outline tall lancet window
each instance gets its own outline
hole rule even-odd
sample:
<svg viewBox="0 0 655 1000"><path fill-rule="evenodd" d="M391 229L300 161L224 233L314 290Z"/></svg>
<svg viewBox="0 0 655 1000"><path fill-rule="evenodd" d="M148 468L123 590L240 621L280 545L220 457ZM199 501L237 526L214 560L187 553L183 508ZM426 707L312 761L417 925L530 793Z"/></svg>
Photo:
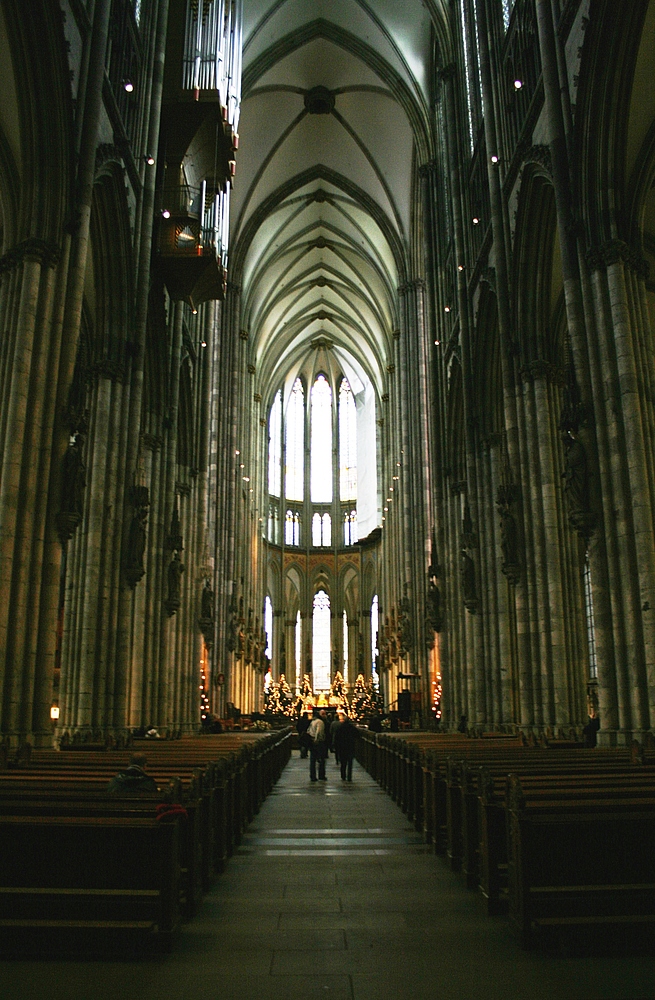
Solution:
<svg viewBox="0 0 655 1000"><path fill-rule="evenodd" d="M349 656L348 637L348 622L347 613L344 609L343 614L343 657L342 674L345 682L348 683L348 660Z"/></svg>
<svg viewBox="0 0 655 1000"><path fill-rule="evenodd" d="M286 429L286 466L285 489L287 500L302 501L304 496L304 393L301 380L297 377L292 390L287 412Z"/></svg>
<svg viewBox="0 0 655 1000"><path fill-rule="evenodd" d="M282 415L282 398L281 391L278 391L271 407L269 419L269 492L271 496L279 497L281 493L281 437Z"/></svg>
<svg viewBox="0 0 655 1000"><path fill-rule="evenodd" d="M314 598L313 607L313 652L312 663L314 691L328 691L331 684L331 667L330 600L325 590L319 590Z"/></svg>
<svg viewBox="0 0 655 1000"><path fill-rule="evenodd" d="M373 597L371 608L371 660L374 670L377 670L378 646L379 614L379 609L378 594Z"/></svg>
<svg viewBox="0 0 655 1000"><path fill-rule="evenodd" d="M357 442L356 407L353 392L346 378L342 378L339 394L339 451L340 473L340 500L357 500Z"/></svg>
<svg viewBox="0 0 655 1000"><path fill-rule="evenodd" d="M330 503L332 499L332 391L328 382L324 375L318 375L311 391L311 499L313 503Z"/></svg>
<svg viewBox="0 0 655 1000"><path fill-rule="evenodd" d="M296 684L298 685L302 677L302 673L301 669L302 663L302 628L300 611L297 611L295 627L295 655L296 677Z"/></svg>
<svg viewBox="0 0 655 1000"><path fill-rule="evenodd" d="M267 643L265 652L265 656L270 660L272 660L273 637L273 609L271 599L268 594L265 599L264 610L264 626Z"/></svg>

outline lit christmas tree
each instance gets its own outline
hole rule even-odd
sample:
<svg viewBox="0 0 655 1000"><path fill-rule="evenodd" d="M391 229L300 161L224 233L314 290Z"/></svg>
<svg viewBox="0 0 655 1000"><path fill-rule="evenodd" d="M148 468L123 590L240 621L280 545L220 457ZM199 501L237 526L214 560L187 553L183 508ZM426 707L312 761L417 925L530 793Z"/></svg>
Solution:
<svg viewBox="0 0 655 1000"><path fill-rule="evenodd" d="M379 677L376 672L369 680L367 686L367 691L370 707L373 711L383 713L384 709L383 699L379 683Z"/></svg>
<svg viewBox="0 0 655 1000"><path fill-rule="evenodd" d="M300 687L300 695L303 700L303 703L307 699L312 697L313 692L309 676L307 673L304 673L302 681Z"/></svg>
<svg viewBox="0 0 655 1000"><path fill-rule="evenodd" d="M370 699L365 680L363 674L360 673L357 677L352 694L350 710L351 716L358 721L363 720L366 715L370 713L371 709Z"/></svg>
<svg viewBox="0 0 655 1000"><path fill-rule="evenodd" d="M280 711L284 714L289 716L293 715L293 701L291 689L284 674L281 674L278 686L278 698L280 707Z"/></svg>
<svg viewBox="0 0 655 1000"><path fill-rule="evenodd" d="M268 695L266 703L266 711L272 714L279 714L282 712L280 696L280 689L278 684L275 680L271 680L268 691Z"/></svg>
<svg viewBox="0 0 655 1000"><path fill-rule="evenodd" d="M346 692L344 679L341 672L337 671L334 677L331 687L331 696L337 700L340 704L346 701Z"/></svg>

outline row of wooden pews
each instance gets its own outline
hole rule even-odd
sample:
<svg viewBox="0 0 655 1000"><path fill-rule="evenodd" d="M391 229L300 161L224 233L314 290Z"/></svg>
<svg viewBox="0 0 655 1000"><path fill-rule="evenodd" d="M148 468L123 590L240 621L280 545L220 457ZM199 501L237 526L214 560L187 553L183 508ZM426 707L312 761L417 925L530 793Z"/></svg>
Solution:
<svg viewBox="0 0 655 1000"><path fill-rule="evenodd" d="M570 942L574 937L585 946L620 940L626 946L646 940L652 945L655 928L655 752L635 744L630 748L588 748L564 741L529 747L518 737L496 733L478 737L432 733L374 734L360 729L358 760L392 797L454 871L461 871L468 887L480 890L489 914L507 913L524 948L538 941Z"/></svg>
<svg viewBox="0 0 655 1000"><path fill-rule="evenodd" d="M61 750L33 750L8 758L0 773L0 856L3 860L0 882L0 951L4 954L56 952L76 953L151 948L170 950L182 917L193 917L202 894L225 864L288 761L291 753L291 730L275 732L191 736L176 740L138 740L130 750L91 749L80 743ZM159 791L136 794L107 794L108 782L127 765L131 752L142 752Z"/></svg>

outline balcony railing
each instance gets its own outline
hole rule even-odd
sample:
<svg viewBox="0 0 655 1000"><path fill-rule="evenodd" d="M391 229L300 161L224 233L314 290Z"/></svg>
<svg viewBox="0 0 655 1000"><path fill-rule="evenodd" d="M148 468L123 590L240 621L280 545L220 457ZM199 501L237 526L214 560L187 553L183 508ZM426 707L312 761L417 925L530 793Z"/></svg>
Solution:
<svg viewBox="0 0 655 1000"><path fill-rule="evenodd" d="M197 188L183 183L164 187L158 245L158 252L171 298L189 300L194 305L209 299L220 299L224 297L227 271L227 244L229 217L229 190L217 193L208 192L206 182Z"/></svg>

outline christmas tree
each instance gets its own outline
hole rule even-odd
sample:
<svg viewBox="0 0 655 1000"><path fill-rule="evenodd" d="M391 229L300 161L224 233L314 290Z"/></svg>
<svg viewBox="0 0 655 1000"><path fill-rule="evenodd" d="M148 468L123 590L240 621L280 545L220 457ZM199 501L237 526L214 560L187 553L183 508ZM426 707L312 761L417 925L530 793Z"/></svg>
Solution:
<svg viewBox="0 0 655 1000"><path fill-rule="evenodd" d="M331 687L331 696L336 699L340 704L346 700L345 684L343 676L340 671L337 671L334 677Z"/></svg>
<svg viewBox="0 0 655 1000"><path fill-rule="evenodd" d="M384 709L383 699L379 683L379 676L375 672L368 681L367 692L370 706L373 711L383 713Z"/></svg>
<svg viewBox="0 0 655 1000"><path fill-rule="evenodd" d="M351 716L360 722L371 710L371 706L369 694L363 675L360 673L357 677L353 691L351 701Z"/></svg>
<svg viewBox="0 0 655 1000"><path fill-rule="evenodd" d="M303 676L302 682L300 686L300 695L304 702L307 698L311 698L313 692L309 676L306 672Z"/></svg>
<svg viewBox="0 0 655 1000"><path fill-rule="evenodd" d="M272 680L269 686L268 693L265 705L266 711L272 714L280 714L282 710L280 696L280 689L278 684L276 681Z"/></svg>
<svg viewBox="0 0 655 1000"><path fill-rule="evenodd" d="M282 713L289 716L293 714L293 701L291 689L284 674L281 673L278 688L278 694L280 709Z"/></svg>

